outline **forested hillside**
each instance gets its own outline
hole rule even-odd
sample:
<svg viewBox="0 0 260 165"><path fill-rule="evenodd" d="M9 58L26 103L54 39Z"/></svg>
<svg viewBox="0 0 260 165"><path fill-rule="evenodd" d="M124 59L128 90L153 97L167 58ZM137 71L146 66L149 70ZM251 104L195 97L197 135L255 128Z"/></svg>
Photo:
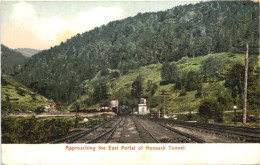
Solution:
<svg viewBox="0 0 260 165"><path fill-rule="evenodd" d="M27 86L50 98L69 104L73 102L83 95L87 94L88 84L87 82L93 79L97 80L96 85L100 87L89 91L102 96L103 88L105 82L98 78L98 75L117 78L128 73L129 70L152 64L163 63L177 61L184 57L194 58L199 56L203 56L211 53L226 52L244 53L244 49L239 48L247 43L250 45L258 45L259 34L258 30L259 26L259 4L251 2L234 2L206 2L193 5L178 6L169 10L160 12L139 14L134 17L130 17L123 20L111 22L105 26L98 27L91 31L76 35L60 45L44 51L32 57L21 71L15 75L15 78ZM258 50L250 49L250 55L257 53Z"/></svg>
<svg viewBox="0 0 260 165"><path fill-rule="evenodd" d="M18 73L23 66L26 60L26 57L25 57L20 53L13 50L3 45L1 45L1 66L2 74L12 75Z"/></svg>
<svg viewBox="0 0 260 165"><path fill-rule="evenodd" d="M68 108L73 108L75 104L79 105L82 110L90 107L99 109L100 105L108 103L111 98L118 98L121 104L130 106L134 108L137 104L136 95L145 94L148 98L148 107L155 110L162 110L164 102L160 91L166 90L168 95L166 102L168 112L197 111L201 103L206 100L219 104L222 112L225 110L230 110L230 107L235 104L239 107L242 107L242 95L244 71L244 54L226 53L218 53L192 58L188 58L186 57L176 62L165 63L161 64L154 64L129 70L129 73L117 77L115 76L106 76L99 74L93 79L90 81L86 81L79 86L78 88L77 94L81 92L84 94ZM255 56L250 56L248 88L248 109L256 109L260 107L260 103L259 99L260 95L259 79L260 75L260 68L258 65L259 59Z"/></svg>

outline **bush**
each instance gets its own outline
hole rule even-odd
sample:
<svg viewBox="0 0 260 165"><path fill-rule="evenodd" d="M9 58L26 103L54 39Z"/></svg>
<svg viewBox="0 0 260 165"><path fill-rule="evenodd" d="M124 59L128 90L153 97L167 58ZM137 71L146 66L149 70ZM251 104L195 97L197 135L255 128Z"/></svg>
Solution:
<svg viewBox="0 0 260 165"><path fill-rule="evenodd" d="M101 76L105 76L109 74L109 70L106 68L102 68L100 74Z"/></svg>
<svg viewBox="0 0 260 165"><path fill-rule="evenodd" d="M180 92L179 96L185 96L187 94L186 89L182 89Z"/></svg>
<svg viewBox="0 0 260 165"><path fill-rule="evenodd" d="M202 97L202 93L201 90L197 90L197 93L195 94L195 98L201 98Z"/></svg>
<svg viewBox="0 0 260 165"><path fill-rule="evenodd" d="M159 85L161 86L168 85L169 85L169 81L160 81Z"/></svg>
<svg viewBox="0 0 260 165"><path fill-rule="evenodd" d="M73 125L73 119L71 118L45 118L25 117L2 117L1 121L2 125L1 130L2 128L2 143L24 143L28 144L44 143L52 141L55 139L68 135L69 128L70 129Z"/></svg>
<svg viewBox="0 0 260 165"><path fill-rule="evenodd" d="M199 115L202 117L201 120L208 121L208 119L212 119L212 118L217 122L222 122L223 120L223 109L224 109L223 105L221 105L214 100L205 100L201 102L199 108Z"/></svg>
<svg viewBox="0 0 260 165"><path fill-rule="evenodd" d="M206 102L204 102L200 104L199 109L199 114L202 116L208 116L210 119L212 117L214 110L214 109L211 104L212 103Z"/></svg>
<svg viewBox="0 0 260 165"><path fill-rule="evenodd" d="M42 106L38 107L37 108L35 111L36 114L40 114L44 112L44 107Z"/></svg>
<svg viewBox="0 0 260 165"><path fill-rule="evenodd" d="M119 78L120 77L120 73L118 71L114 71L111 73L111 77L114 78Z"/></svg>

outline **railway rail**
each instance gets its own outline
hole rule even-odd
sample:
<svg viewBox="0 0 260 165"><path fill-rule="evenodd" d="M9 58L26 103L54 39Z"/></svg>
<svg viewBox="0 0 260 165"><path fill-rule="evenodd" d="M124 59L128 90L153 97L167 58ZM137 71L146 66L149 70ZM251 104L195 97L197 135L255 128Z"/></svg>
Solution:
<svg viewBox="0 0 260 165"><path fill-rule="evenodd" d="M142 123L140 120L139 122L143 128L152 138L156 143L160 143L159 140L157 140L153 134L149 132L146 128Z"/></svg>
<svg viewBox="0 0 260 165"><path fill-rule="evenodd" d="M50 144L67 143L73 143L84 136L85 136L89 134L97 129L110 122L112 122L112 121L117 119L116 116L115 118L111 118L111 119L100 124L90 129L76 134L69 136L66 137L61 139L57 140L54 141L49 143Z"/></svg>
<svg viewBox="0 0 260 165"><path fill-rule="evenodd" d="M100 135L99 135L93 139L85 143L98 143L100 139L105 138L105 143L108 143L109 141L112 137L114 133L118 127L119 125L122 121L123 120L125 119L123 118L121 119L116 123L114 127L105 132ZM109 133L111 134L107 137L106 136L106 135L110 134Z"/></svg>
<svg viewBox="0 0 260 165"><path fill-rule="evenodd" d="M161 122L171 124L178 126L183 127L190 129L198 129L204 131L209 131L214 133L218 133L218 134L229 138L238 139L244 142L255 142L259 143L260 141L260 129L256 128L238 127L234 126L230 126L215 124L195 123L186 122L174 120L166 119L150 119L153 121Z"/></svg>
<svg viewBox="0 0 260 165"><path fill-rule="evenodd" d="M260 134L260 128L243 127L239 126L231 126L218 124L206 123L207 124L203 123L192 123L180 121L175 120L177 121L173 121L177 124L188 124L193 125L210 127L219 128L225 128L225 130L239 131L244 132L255 134Z"/></svg>
<svg viewBox="0 0 260 165"><path fill-rule="evenodd" d="M137 120L137 121L142 127L145 131L154 141L154 142L159 143L160 143L160 141L156 139L154 135L146 128L140 120ZM133 116L131 116L132 119L137 129L137 126L135 120L134 121Z"/></svg>
<svg viewBox="0 0 260 165"><path fill-rule="evenodd" d="M153 123L155 123L161 127L165 128L172 132L181 136L185 138L187 138L194 142L199 143L204 143L207 142L199 138L186 133L180 131L170 127L166 126L166 125L155 122ZM156 143L161 143L160 140L157 139L144 125L142 121L138 120L138 121L143 128L150 136Z"/></svg>
<svg viewBox="0 0 260 165"><path fill-rule="evenodd" d="M197 143L203 143L207 142L199 138L186 133L182 132L178 130L167 126L159 123L156 123L163 127L168 129L171 130L171 131L186 137L191 139L193 141Z"/></svg>

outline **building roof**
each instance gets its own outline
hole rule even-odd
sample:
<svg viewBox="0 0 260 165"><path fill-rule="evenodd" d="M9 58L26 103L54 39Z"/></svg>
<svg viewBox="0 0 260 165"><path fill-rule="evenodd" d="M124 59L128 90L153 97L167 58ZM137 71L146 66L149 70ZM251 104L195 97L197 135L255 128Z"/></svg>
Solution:
<svg viewBox="0 0 260 165"><path fill-rule="evenodd" d="M146 98L148 97L143 94L140 95L136 97L139 98Z"/></svg>
<svg viewBox="0 0 260 165"><path fill-rule="evenodd" d="M60 106L60 103L55 101L50 104L59 104Z"/></svg>

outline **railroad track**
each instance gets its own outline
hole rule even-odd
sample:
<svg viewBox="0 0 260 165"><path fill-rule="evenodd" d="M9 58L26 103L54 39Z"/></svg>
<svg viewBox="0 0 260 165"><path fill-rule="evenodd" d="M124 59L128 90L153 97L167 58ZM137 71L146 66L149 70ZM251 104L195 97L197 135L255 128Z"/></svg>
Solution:
<svg viewBox="0 0 260 165"><path fill-rule="evenodd" d="M85 143L98 143L100 139L101 141L102 137L104 139L105 137L105 143L108 143L112 137L113 137L114 133L118 127L119 125L125 118L123 118L117 122L112 128L105 132L100 135L99 135L91 140ZM109 135L107 138L106 135L107 135L109 134Z"/></svg>
<svg viewBox="0 0 260 165"><path fill-rule="evenodd" d="M118 118L113 118L96 126L88 130L72 135L66 137L62 139L57 140L49 143L50 144L67 143L73 143L79 139L89 134L99 128L108 123L113 121L114 120Z"/></svg>
<svg viewBox="0 0 260 165"><path fill-rule="evenodd" d="M153 134L149 131L148 130L143 124L141 121L138 121L143 128L150 136L156 143L160 143L159 140L157 140Z"/></svg>
<svg viewBox="0 0 260 165"><path fill-rule="evenodd" d="M227 130L238 131L249 133L248 134L250 133L255 134L260 134L260 128L252 128L248 127L232 126L218 124L214 124L208 123L207 124L203 123L192 123L180 121L174 121L174 123L179 124L186 124L193 125L211 127L223 129L224 127L226 131Z"/></svg>
<svg viewBox="0 0 260 165"><path fill-rule="evenodd" d="M229 138L238 139L244 142L255 142L259 143L260 141L260 129L256 128L250 128L242 127L230 126L214 124L197 123L193 123L180 121L165 119L152 119L153 121L155 120L165 122L171 124L178 125L176 126L184 127L190 129L198 129L203 131L207 131L221 133L220 135L224 136Z"/></svg>
<svg viewBox="0 0 260 165"><path fill-rule="evenodd" d="M169 129L171 131L186 137L197 143L204 143L207 142L201 139L186 133L182 132L178 130L162 124L158 123L156 123L163 127Z"/></svg>
<svg viewBox="0 0 260 165"><path fill-rule="evenodd" d="M153 123L155 123L162 127L167 129L172 132L176 133L180 135L193 141L194 142L199 143L203 143L207 142L199 138L186 133L180 131L175 129L159 123L155 122ZM157 139L145 126L142 121L138 120L138 121L143 128L150 136L156 143L160 143L160 140Z"/></svg>
<svg viewBox="0 0 260 165"><path fill-rule="evenodd" d="M159 140L157 140L153 134L146 128L140 120L138 120L137 116L136 119L137 117L137 122L135 120L133 117L133 115L131 115L132 120L137 130L138 126L137 128L137 123L138 122L148 135L152 138L155 143L160 143Z"/></svg>

